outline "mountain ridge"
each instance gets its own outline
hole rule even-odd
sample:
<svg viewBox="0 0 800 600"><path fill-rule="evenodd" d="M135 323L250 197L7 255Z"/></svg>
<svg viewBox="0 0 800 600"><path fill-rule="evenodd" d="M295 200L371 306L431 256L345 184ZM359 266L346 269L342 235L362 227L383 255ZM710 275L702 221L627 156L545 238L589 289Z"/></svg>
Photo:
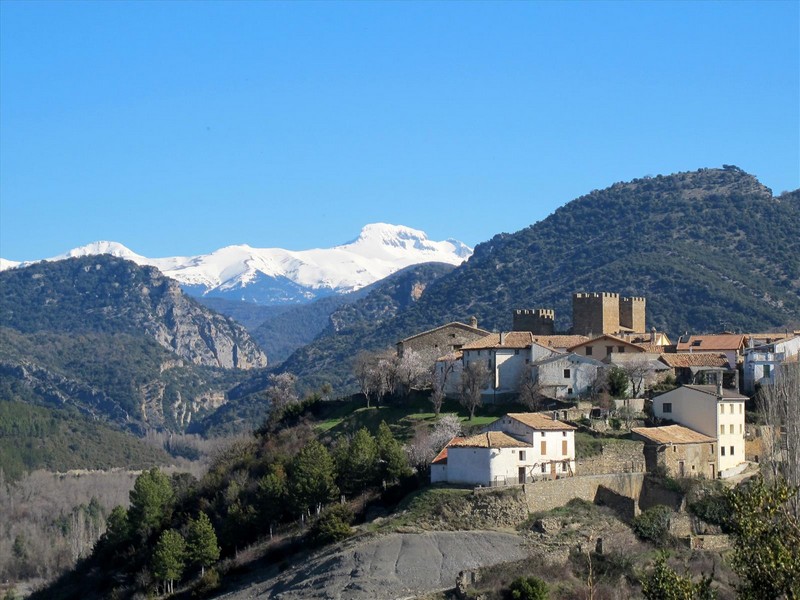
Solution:
<svg viewBox="0 0 800 600"><path fill-rule="evenodd" d="M360 289L408 266L430 262L458 264L471 255L472 249L457 240L431 241L424 232L409 227L374 222L363 227L358 237L350 242L330 248L293 251L276 248L255 248L246 244L226 246L207 254L158 258L148 258L138 254L118 242L100 241L76 248L44 261L55 261L84 256L107 254L158 268L162 273L179 281L186 291L195 296L227 298L266 304L284 304L301 303L328 295L346 293ZM1 259L0 271L28 266L36 262L18 262Z"/></svg>
<svg viewBox="0 0 800 600"><path fill-rule="evenodd" d="M562 206L546 218L515 233L502 233L476 246L470 260L430 284L418 300L385 320L375 313L375 326L355 332L326 330L320 337L288 358L283 367L311 385L328 380L341 390L355 390L349 364L360 349L381 349L415 333L449 322L477 317L482 328L510 331L514 308L555 308L557 329L566 330L571 326L571 294L580 291L610 291L647 298L647 325L675 336L687 331L766 330L800 320L800 190L773 197L771 190L737 167L722 167L637 179L590 192ZM365 307L362 300L347 309L358 311ZM330 364L328 372L315 367Z"/></svg>

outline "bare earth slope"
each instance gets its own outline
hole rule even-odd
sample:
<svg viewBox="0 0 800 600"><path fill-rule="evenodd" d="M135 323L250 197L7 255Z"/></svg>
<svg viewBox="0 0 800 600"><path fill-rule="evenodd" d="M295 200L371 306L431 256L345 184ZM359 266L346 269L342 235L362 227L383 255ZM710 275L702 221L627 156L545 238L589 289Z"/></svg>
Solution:
<svg viewBox="0 0 800 600"><path fill-rule="evenodd" d="M240 600L256 598L352 600L408 598L435 591L454 588L457 573L464 570L527 558L523 537L514 534L491 531L460 531L452 532L398 533L336 546L281 574L262 581L251 581L239 590L219 597L228 600Z"/></svg>

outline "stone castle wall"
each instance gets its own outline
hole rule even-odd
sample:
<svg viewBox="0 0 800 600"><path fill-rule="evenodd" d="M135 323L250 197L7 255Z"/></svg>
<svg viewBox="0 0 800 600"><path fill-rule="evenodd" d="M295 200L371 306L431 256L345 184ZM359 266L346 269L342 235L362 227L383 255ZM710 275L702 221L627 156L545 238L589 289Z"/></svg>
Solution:
<svg viewBox="0 0 800 600"><path fill-rule="evenodd" d="M553 335L555 332L555 318L554 311L550 309L516 309L513 314L513 320L512 331L528 331L536 335Z"/></svg>

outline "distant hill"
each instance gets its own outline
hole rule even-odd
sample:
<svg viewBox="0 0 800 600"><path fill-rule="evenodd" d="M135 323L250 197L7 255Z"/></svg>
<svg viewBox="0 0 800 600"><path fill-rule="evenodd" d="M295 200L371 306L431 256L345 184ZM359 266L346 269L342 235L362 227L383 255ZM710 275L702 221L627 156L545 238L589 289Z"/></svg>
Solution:
<svg viewBox="0 0 800 600"><path fill-rule="evenodd" d="M267 357L241 325L202 306L182 292L177 282L163 275L154 267L141 267L130 261L108 255L100 255L37 264L0 273L0 324L23 333L47 331L67 333L82 332L105 332L143 334L183 358L195 364L228 368L266 367Z"/></svg>
<svg viewBox="0 0 800 600"><path fill-rule="evenodd" d="M24 473L39 469L61 472L77 469L102 469L119 468L140 469L172 463L171 457L162 450L96 421L88 420L73 412L61 409L50 409L19 402L2 401L0 405L0 467L6 480L15 480L21 477Z"/></svg>
<svg viewBox="0 0 800 600"><path fill-rule="evenodd" d="M246 368L266 366L266 356L240 325L204 307L183 294L176 282L163 276L158 270L110 256L94 256L33 265L26 268L0 273L0 400L17 400L49 406L71 406L90 417L123 426L139 434L148 428L180 430L227 402L227 391L241 381Z"/></svg>
<svg viewBox="0 0 800 600"><path fill-rule="evenodd" d="M592 192L565 205L544 220L513 234L501 234L477 246L469 261L429 285L419 300L388 312L383 319L364 319L356 332L346 328L330 329L286 361L284 368L312 381L327 378L353 390L350 362L359 349L386 347L411 334L447 322L477 316L482 328L510 330L513 308L554 307L559 328L571 327L571 293L578 291L611 291L647 297L647 324L675 336L685 331L762 330L797 322L800 310L800 190L775 197L756 178L733 166L638 179ZM368 311L365 305L357 302L346 311Z"/></svg>

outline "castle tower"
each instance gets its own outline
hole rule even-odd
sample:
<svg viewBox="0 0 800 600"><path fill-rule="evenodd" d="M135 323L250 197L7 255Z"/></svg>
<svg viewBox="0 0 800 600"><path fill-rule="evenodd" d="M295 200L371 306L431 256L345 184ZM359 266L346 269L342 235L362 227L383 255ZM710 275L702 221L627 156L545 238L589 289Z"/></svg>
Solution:
<svg viewBox="0 0 800 600"><path fill-rule="evenodd" d="M606 292L592 293L581 292L573 294L573 323L572 334L589 335L613 334L618 332L620 328L620 301L619 294Z"/></svg>
<svg viewBox="0 0 800 600"><path fill-rule="evenodd" d="M554 322L554 309L514 309L512 331L528 331L536 335L553 335L555 331Z"/></svg>
<svg viewBox="0 0 800 600"><path fill-rule="evenodd" d="M630 329L634 332L646 332L645 318L646 316L646 299L643 297L622 297L620 301L619 323L621 327Z"/></svg>

